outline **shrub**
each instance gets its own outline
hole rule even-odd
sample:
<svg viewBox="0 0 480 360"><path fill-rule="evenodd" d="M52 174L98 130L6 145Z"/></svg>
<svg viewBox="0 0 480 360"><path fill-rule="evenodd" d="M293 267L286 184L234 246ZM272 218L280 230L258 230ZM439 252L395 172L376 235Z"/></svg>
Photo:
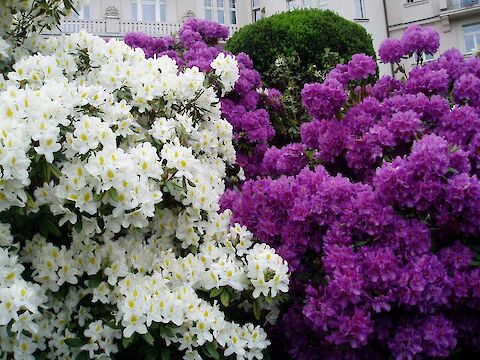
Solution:
<svg viewBox="0 0 480 360"><path fill-rule="evenodd" d="M39 41L31 56L22 56L15 60L11 69L0 77L0 164L0 347L3 358L114 358L132 354L149 358L172 358L229 357L261 359L269 341L262 326L264 315L272 322L277 314L278 295L288 290L288 265L270 246L254 243L251 233L241 226L230 226L230 212L218 213L227 167L235 162L232 126L221 117L219 95L230 92L239 78L239 63L232 55L218 54L209 62L210 72L204 73L197 68L179 69L175 61L167 56L147 60L142 49L133 49L121 41L103 39L81 32L73 35Z"/></svg>
<svg viewBox="0 0 480 360"><path fill-rule="evenodd" d="M278 89L282 95L282 112L271 112L271 120L276 132L273 143L278 146L298 141L300 137L300 125L308 120L308 115L302 106L299 95L304 83L322 82L325 75L339 63L348 62L353 54L362 53L374 56L374 51L371 38L367 33L364 28L337 15L331 11L311 10L296 10L280 14L264 19L240 29L227 43L226 49L234 53L244 52L250 56L256 68L260 73L265 86Z"/></svg>
<svg viewBox="0 0 480 360"><path fill-rule="evenodd" d="M247 181L240 191L230 191L223 196L223 206L233 210L233 218L276 249L287 260L292 271L291 303L274 333L278 335L278 344L295 359L419 359L444 358L457 353L463 358L476 358L480 352L480 183L479 175L480 162L480 58L465 59L457 49L449 50L434 61L416 66L408 75L398 63L402 58L438 50L438 35L431 29L414 26L407 30L403 39L382 46L382 58L396 63L397 70L407 76L403 81L385 75L373 85L355 83L371 74L373 60L361 55L353 57L351 62L337 66L322 84L306 84L302 94L303 103L314 120L301 126L302 143L267 150L264 157L265 165L271 172L271 177Z"/></svg>
<svg viewBox="0 0 480 360"><path fill-rule="evenodd" d="M250 56L256 68L263 76L267 74L279 57L297 55L303 69L315 65L320 72L324 67L323 58L326 49L336 53L342 58L348 61L354 53L363 53L374 56L374 51L371 38L364 28L359 25L345 19L331 11L313 10L297 10L274 15L243 27L228 40L226 49L236 54L243 51ZM270 78L263 78L266 84L270 84Z"/></svg>

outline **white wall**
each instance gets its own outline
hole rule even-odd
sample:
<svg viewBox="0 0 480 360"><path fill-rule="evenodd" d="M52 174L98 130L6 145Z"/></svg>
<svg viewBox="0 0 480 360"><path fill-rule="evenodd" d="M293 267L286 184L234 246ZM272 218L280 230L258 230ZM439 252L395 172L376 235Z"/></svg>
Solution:
<svg viewBox="0 0 480 360"><path fill-rule="evenodd" d="M458 11L447 11L447 0L419 0L413 3L408 3L404 0L387 0L387 6L388 20L390 27L390 36L394 38L400 38L403 34L404 30L411 24L415 23L424 26L434 27L440 36L440 47L436 57L443 52L451 48L458 48L462 53L466 53L463 26L476 23L480 23L480 7L474 7L468 8ZM402 63L408 70L414 65L414 61L410 60Z"/></svg>

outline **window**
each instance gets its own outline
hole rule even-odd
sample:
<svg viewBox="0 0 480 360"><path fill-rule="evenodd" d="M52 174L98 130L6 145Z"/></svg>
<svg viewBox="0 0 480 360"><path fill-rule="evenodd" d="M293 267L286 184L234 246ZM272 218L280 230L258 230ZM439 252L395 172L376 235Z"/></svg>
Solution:
<svg viewBox="0 0 480 360"><path fill-rule="evenodd" d="M159 1L160 19L161 22L166 22L166 1L164 0L160 1Z"/></svg>
<svg viewBox="0 0 480 360"><path fill-rule="evenodd" d="M159 22L166 22L166 4L165 0L132 0L131 4L132 10L132 21Z"/></svg>
<svg viewBox="0 0 480 360"><path fill-rule="evenodd" d="M364 0L353 0L355 1L356 15L356 19L366 19L365 10L365 4Z"/></svg>
<svg viewBox="0 0 480 360"><path fill-rule="evenodd" d="M461 6L466 7L470 6L477 5L479 4L479 0L461 0Z"/></svg>
<svg viewBox="0 0 480 360"><path fill-rule="evenodd" d="M229 8L229 12L230 16L230 24L237 24L237 18L236 7L237 1L233 0L204 0L205 19L215 21L225 25L227 19L226 16L226 11L225 4L228 4Z"/></svg>
<svg viewBox="0 0 480 360"><path fill-rule="evenodd" d="M230 10L230 23L234 25L238 24L237 23L236 3L236 0L229 0Z"/></svg>
<svg viewBox="0 0 480 360"><path fill-rule="evenodd" d="M479 50L480 48L480 23L475 24L466 26L463 27L464 31L465 46L466 50L467 53L471 53Z"/></svg>
<svg viewBox="0 0 480 360"><path fill-rule="evenodd" d="M155 0L143 0L139 3L141 3L141 7L142 21L153 22L155 22Z"/></svg>
<svg viewBox="0 0 480 360"><path fill-rule="evenodd" d="M78 14L75 12L72 13L71 18L76 19L90 19L90 14L89 5L85 5L78 9L77 10Z"/></svg>
<svg viewBox="0 0 480 360"><path fill-rule="evenodd" d="M260 0L252 0L252 13L253 21L255 22L261 19L262 17L262 12L260 6Z"/></svg>
<svg viewBox="0 0 480 360"><path fill-rule="evenodd" d="M287 6L289 11L291 11L301 7L301 0L287 0Z"/></svg>
<svg viewBox="0 0 480 360"><path fill-rule="evenodd" d="M217 22L224 24L225 22L225 17L224 4L224 0L216 0L217 4Z"/></svg>
<svg viewBox="0 0 480 360"><path fill-rule="evenodd" d="M289 11L291 11L300 8L319 8L321 9L326 8L327 4L327 0L287 0L287 7Z"/></svg>
<svg viewBox="0 0 480 360"><path fill-rule="evenodd" d="M210 20L212 20L212 0L206 0L204 1L205 11L205 19Z"/></svg>
<svg viewBox="0 0 480 360"><path fill-rule="evenodd" d="M414 53L414 59L415 63L424 63L430 61L434 59L434 56L431 54L422 53L421 56L421 61L419 61L419 57L417 53Z"/></svg>

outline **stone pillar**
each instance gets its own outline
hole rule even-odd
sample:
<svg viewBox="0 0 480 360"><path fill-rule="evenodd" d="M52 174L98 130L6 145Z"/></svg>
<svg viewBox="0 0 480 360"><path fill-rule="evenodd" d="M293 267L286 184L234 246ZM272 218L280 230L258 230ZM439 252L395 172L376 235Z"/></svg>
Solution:
<svg viewBox="0 0 480 360"><path fill-rule="evenodd" d="M105 15L106 33L109 34L116 35L120 34L120 19L119 10L114 6L108 6L106 10L105 11Z"/></svg>

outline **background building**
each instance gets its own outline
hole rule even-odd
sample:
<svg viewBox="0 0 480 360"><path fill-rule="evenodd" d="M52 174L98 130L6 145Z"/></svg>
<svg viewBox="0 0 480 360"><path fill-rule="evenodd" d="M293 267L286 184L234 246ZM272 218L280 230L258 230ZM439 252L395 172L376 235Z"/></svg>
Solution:
<svg viewBox="0 0 480 360"><path fill-rule="evenodd" d="M76 32L82 29L94 34L106 37L122 37L126 33L132 31L141 31L154 36L162 36L178 31L183 21L189 17L196 17L213 20L227 25L232 33L241 26L252 22L252 8L249 0L91 0L88 5L79 10L79 14L74 14L63 21L59 29L51 31L47 35L53 35Z"/></svg>
<svg viewBox="0 0 480 360"><path fill-rule="evenodd" d="M414 23L433 27L440 33L440 48L439 53L453 47L457 48L466 55L472 54L475 49L480 49L480 0L386 0L387 19L389 30L389 36L398 38L402 36L403 32L407 26ZM410 62L405 64L407 67L411 67L414 63ZM429 55L425 60L432 59Z"/></svg>
<svg viewBox="0 0 480 360"><path fill-rule="evenodd" d="M372 36L375 49L386 37L401 37L406 27L413 23L435 27L441 36L441 52L454 46L466 54L480 48L480 0L90 0L90 4L79 11L79 15L75 14L62 22L61 28L48 33L52 35L75 32L84 29L92 33L107 37L122 37L127 31L142 31L151 35L160 36L177 32L183 21L189 17L197 17L217 21L228 26L231 34L240 27L276 13L301 8L312 8L329 9L348 19L356 22L365 27ZM381 73L391 73L391 66L380 64ZM406 63L407 67L414 64Z"/></svg>

